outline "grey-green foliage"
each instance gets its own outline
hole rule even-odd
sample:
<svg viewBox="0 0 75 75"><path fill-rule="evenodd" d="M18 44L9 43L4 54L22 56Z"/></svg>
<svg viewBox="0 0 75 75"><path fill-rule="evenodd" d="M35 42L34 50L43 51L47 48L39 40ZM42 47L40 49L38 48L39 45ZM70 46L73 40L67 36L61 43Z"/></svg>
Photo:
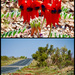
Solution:
<svg viewBox="0 0 75 75"><path fill-rule="evenodd" d="M49 54L50 55L52 62L52 64L54 64L58 66L59 69L60 67L60 69L66 66L73 65L71 53L71 50L69 50L65 47L67 46L62 47L59 49L58 47L54 48L53 45L50 45L50 48L48 48L48 44L46 44L46 47L39 47L37 52L36 50L36 53L32 54L33 59L34 59L39 62L38 63L37 65L40 67L41 66L47 66L48 62L47 64L46 59L48 59Z"/></svg>
<svg viewBox="0 0 75 75"><path fill-rule="evenodd" d="M48 44L47 43L46 47L39 47L37 52L36 50L36 53L32 54L33 59L37 60L39 63L37 64L39 67L42 66L46 66L48 64L44 61L48 58L47 50L48 48Z"/></svg>

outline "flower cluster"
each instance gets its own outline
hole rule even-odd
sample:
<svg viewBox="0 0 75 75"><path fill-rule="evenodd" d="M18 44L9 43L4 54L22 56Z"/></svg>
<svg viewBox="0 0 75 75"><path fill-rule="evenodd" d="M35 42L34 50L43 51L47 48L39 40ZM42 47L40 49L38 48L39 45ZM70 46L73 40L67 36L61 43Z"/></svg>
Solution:
<svg viewBox="0 0 75 75"><path fill-rule="evenodd" d="M46 26L49 25L50 25L50 28L52 23L54 27L56 22L59 26L58 21L59 23L59 18L62 18L60 17L61 7L61 0L46 0L42 1L34 0L26 0L28 1L22 0L18 0L18 5L20 6L21 12L21 18L23 15L24 22L23 20L23 24L25 22L30 23L30 18L33 19L36 17L39 17L39 13L38 10L41 10L41 15L45 16L44 17L45 20L46 18L46 23L47 21ZM40 31L41 30L38 25L39 24L35 24L35 26L34 27L32 26L34 23L35 22L31 23L32 31L32 36L34 32L34 30L37 34L37 29L36 28L40 29L38 30Z"/></svg>

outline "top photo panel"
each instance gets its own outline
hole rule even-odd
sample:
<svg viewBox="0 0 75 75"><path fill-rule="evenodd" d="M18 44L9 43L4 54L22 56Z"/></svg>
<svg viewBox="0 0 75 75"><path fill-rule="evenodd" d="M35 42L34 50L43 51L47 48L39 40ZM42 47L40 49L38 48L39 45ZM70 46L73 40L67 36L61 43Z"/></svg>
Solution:
<svg viewBox="0 0 75 75"><path fill-rule="evenodd" d="M74 38L74 0L1 0L1 38Z"/></svg>

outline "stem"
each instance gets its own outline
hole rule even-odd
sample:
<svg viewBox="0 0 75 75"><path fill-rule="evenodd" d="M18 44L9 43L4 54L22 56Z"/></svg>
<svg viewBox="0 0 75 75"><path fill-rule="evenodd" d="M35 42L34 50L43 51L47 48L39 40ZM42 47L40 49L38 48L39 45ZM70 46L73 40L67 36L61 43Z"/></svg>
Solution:
<svg viewBox="0 0 75 75"><path fill-rule="evenodd" d="M44 18L42 24L41 29L42 29L44 22Z"/></svg>
<svg viewBox="0 0 75 75"><path fill-rule="evenodd" d="M48 39L50 37L52 28L52 24L51 22L51 27L49 32Z"/></svg>
<svg viewBox="0 0 75 75"><path fill-rule="evenodd" d="M40 37L38 29L37 28L38 36L39 37Z"/></svg>

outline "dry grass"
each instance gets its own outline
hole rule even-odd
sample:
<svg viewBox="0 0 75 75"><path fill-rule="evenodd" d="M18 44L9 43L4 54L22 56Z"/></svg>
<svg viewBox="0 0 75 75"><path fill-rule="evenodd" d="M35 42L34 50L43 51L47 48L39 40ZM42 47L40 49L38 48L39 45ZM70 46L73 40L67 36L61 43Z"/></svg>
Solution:
<svg viewBox="0 0 75 75"><path fill-rule="evenodd" d="M12 64L18 61L23 60L21 59L16 59L12 60L4 60L6 61L1 60L1 66L4 66Z"/></svg>
<svg viewBox="0 0 75 75"><path fill-rule="evenodd" d="M72 73L74 71L74 67L72 66L66 67L60 70L61 69L57 69L59 68L55 65L56 66L44 67L40 67L40 68L36 66L37 63L34 59L30 65L25 67L20 70L19 70L14 73L19 73L21 75L22 74L26 74L39 75L69 75L67 74L71 75L69 74ZM74 75L73 73L72 75Z"/></svg>

